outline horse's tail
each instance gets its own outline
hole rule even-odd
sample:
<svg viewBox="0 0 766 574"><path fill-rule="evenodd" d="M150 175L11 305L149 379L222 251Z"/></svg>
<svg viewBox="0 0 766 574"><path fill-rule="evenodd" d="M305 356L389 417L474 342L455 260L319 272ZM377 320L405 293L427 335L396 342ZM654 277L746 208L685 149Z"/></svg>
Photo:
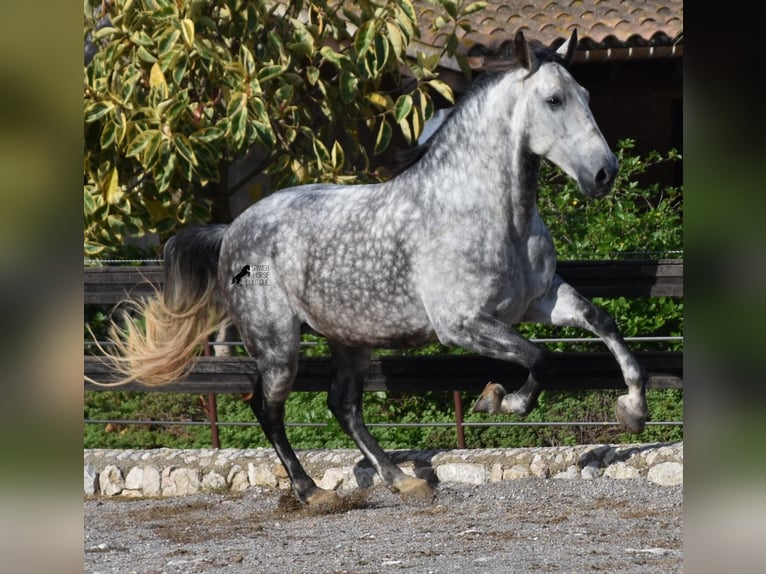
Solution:
<svg viewBox="0 0 766 574"><path fill-rule="evenodd" d="M209 336L228 324L217 287L217 274L219 254L226 226L215 225L184 230L170 239L164 247L164 290L142 300L127 302L139 319L126 314L122 328L113 322L109 329L109 337L117 352L104 352L121 378L111 386L136 381L151 385L159 385L180 379L187 374L201 346ZM139 325L142 317L144 321L144 329Z"/></svg>

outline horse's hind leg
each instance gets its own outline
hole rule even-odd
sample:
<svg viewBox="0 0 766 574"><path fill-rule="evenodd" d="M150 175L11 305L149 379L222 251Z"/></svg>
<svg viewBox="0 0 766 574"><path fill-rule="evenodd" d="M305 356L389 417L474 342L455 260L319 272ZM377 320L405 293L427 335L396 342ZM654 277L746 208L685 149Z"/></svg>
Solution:
<svg viewBox="0 0 766 574"><path fill-rule="evenodd" d="M363 384L370 360L370 349L352 348L330 342L333 375L328 396L328 406L339 422L342 428L355 442L362 452L373 465L381 478L392 491L397 492L403 497L427 498L433 494L431 488L426 480L408 476L393 462L370 433L363 421L362 404Z"/></svg>
<svg viewBox="0 0 766 574"><path fill-rule="evenodd" d="M266 436L273 446L291 481L292 488L298 500L313 507L334 506L340 500L334 492L321 489L306 472L300 463L286 436L284 420L285 404L297 373L299 332L296 326L282 339L285 344L278 349L270 348L265 341L247 344L248 351L255 358L259 372L259 378L252 397L248 401ZM293 344L287 344L293 339Z"/></svg>
<svg viewBox="0 0 766 574"><path fill-rule="evenodd" d="M556 275L553 284L547 295L531 308L525 320L548 323L560 326L572 326L588 330L602 339L619 364L629 393L618 397L616 408L617 418L629 432L637 434L643 431L648 414L645 391L648 376L628 348L613 319L602 309L598 307L557 276Z"/></svg>

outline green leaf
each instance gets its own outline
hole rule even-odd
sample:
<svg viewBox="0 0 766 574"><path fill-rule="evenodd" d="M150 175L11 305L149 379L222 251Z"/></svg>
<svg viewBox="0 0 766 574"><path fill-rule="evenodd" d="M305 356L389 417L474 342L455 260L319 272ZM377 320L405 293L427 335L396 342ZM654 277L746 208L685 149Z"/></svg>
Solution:
<svg viewBox="0 0 766 574"><path fill-rule="evenodd" d="M84 113L84 118L86 123L91 123L99 120L115 108L115 104L107 101L98 101L86 106Z"/></svg>
<svg viewBox="0 0 766 574"><path fill-rule="evenodd" d="M173 79L175 86L179 87L183 86L189 61L188 56L184 53L178 57L173 66L171 71Z"/></svg>
<svg viewBox="0 0 766 574"><path fill-rule="evenodd" d="M412 109L413 105L413 101L412 96L408 94L400 95L395 104L394 111L395 121L398 123L405 119Z"/></svg>
<svg viewBox="0 0 766 574"><path fill-rule="evenodd" d="M358 58L361 59L371 47L377 31L376 26L376 22L373 20L367 20L357 31L354 38L354 48Z"/></svg>
<svg viewBox="0 0 766 574"><path fill-rule="evenodd" d="M488 6L488 2L482 1L478 1L470 4L463 9L462 14L465 16L469 15L484 9Z"/></svg>
<svg viewBox="0 0 766 574"><path fill-rule="evenodd" d="M335 65L338 69L342 69L346 65L348 65L349 61L348 57L343 54L336 52L328 46L324 46L320 49L320 53L325 60Z"/></svg>
<svg viewBox="0 0 766 574"><path fill-rule="evenodd" d="M251 51L245 46L240 46L240 52L241 62L247 76L252 77L255 75L257 66L253 55Z"/></svg>
<svg viewBox="0 0 766 574"><path fill-rule="evenodd" d="M112 146L114 142L115 137L116 133L116 127L115 123L111 122L106 122L102 130L100 140L100 146L102 150L106 149Z"/></svg>
<svg viewBox="0 0 766 574"><path fill-rule="evenodd" d="M398 4L401 9L407 17L413 26L417 26L418 22L417 15L415 9L410 0L398 0Z"/></svg>
<svg viewBox="0 0 766 574"><path fill-rule="evenodd" d="M340 170L343 166L345 162L345 157L343 149L339 142L336 140L333 144L331 152L331 158L333 167L337 170Z"/></svg>
<svg viewBox="0 0 766 574"><path fill-rule="evenodd" d="M375 64L374 69L374 77L376 77L384 70L389 57L390 50L389 49L390 44L385 36L379 34L376 37L374 43L374 60Z"/></svg>
<svg viewBox="0 0 766 574"><path fill-rule="evenodd" d="M386 21L387 34L387 38L397 58L401 58L405 55L406 49L405 40L400 28L393 23L394 22Z"/></svg>
<svg viewBox="0 0 766 574"><path fill-rule="evenodd" d="M174 28L170 28L158 38L158 55L161 56L168 52L172 48L181 36L181 31Z"/></svg>
<svg viewBox="0 0 766 574"><path fill-rule="evenodd" d="M294 40L302 47L305 54L309 56L313 55L315 50L315 43L314 38L310 31L307 28L304 23L297 19L291 17L290 22L294 28L293 35Z"/></svg>
<svg viewBox="0 0 766 574"><path fill-rule="evenodd" d="M454 96L452 90L449 85L442 81L437 79L432 79L425 82L427 85L443 97L449 102L454 104Z"/></svg>
<svg viewBox="0 0 766 574"><path fill-rule="evenodd" d="M406 118L399 122L398 123L401 131L407 142L407 143L412 144L414 140L411 128L408 121L407 122Z"/></svg>
<svg viewBox="0 0 766 574"><path fill-rule="evenodd" d="M150 88L158 89L163 95L167 94L168 86L163 72L158 62L154 64L151 69L150 74L149 82Z"/></svg>
<svg viewBox="0 0 766 574"><path fill-rule="evenodd" d="M111 205L116 205L124 196L119 184L119 175L116 167L113 167L107 175L103 183L103 194L107 203Z"/></svg>
<svg viewBox="0 0 766 574"><path fill-rule="evenodd" d="M208 143L221 139L225 134L225 130L218 126L212 126L199 129L194 132L190 135L190 139L194 141Z"/></svg>
<svg viewBox="0 0 766 574"><path fill-rule="evenodd" d="M319 69L314 66L308 66L306 69L306 76L309 84L313 86L316 85L320 75Z"/></svg>
<svg viewBox="0 0 766 574"><path fill-rule="evenodd" d="M83 203L84 209L84 215L91 215L96 209L96 205L93 196L88 188L84 188L84 199Z"/></svg>
<svg viewBox="0 0 766 574"><path fill-rule="evenodd" d="M373 105L382 110L387 111L391 106L392 101L390 96L382 94L378 92L373 92L366 95L365 98L368 101Z"/></svg>
<svg viewBox="0 0 766 574"><path fill-rule="evenodd" d="M450 16L454 19L456 19L458 14L458 4L456 0L439 0L439 2L445 9Z"/></svg>
<svg viewBox="0 0 766 574"><path fill-rule="evenodd" d="M284 72L285 67L281 65L271 65L263 67L259 70L256 75L257 79L260 83L263 83L278 76Z"/></svg>
<svg viewBox="0 0 766 574"><path fill-rule="evenodd" d="M194 23L191 19L185 18L181 21L181 33L185 44L187 48L191 48L193 44L195 33L195 27Z"/></svg>
<svg viewBox="0 0 766 574"><path fill-rule="evenodd" d="M328 164L330 160L330 154L326 147L321 140L315 137L312 142L315 156L320 165Z"/></svg>
<svg viewBox="0 0 766 574"><path fill-rule="evenodd" d="M140 46L136 53L137 57L142 61L149 63L153 63L157 61L157 58L148 51L144 46Z"/></svg>
<svg viewBox="0 0 766 574"><path fill-rule="evenodd" d="M357 92L358 78L347 71L343 71L340 75L339 80L339 85L341 98L344 104L349 104L355 101Z"/></svg>
<svg viewBox="0 0 766 574"><path fill-rule="evenodd" d="M388 148L391 140L393 131L389 123L384 118L381 122L376 138L374 150L374 154L380 154Z"/></svg>
<svg viewBox="0 0 766 574"><path fill-rule="evenodd" d="M235 92L231 94L229 103L227 107L227 114L229 119L229 123L231 136L237 146L241 145L245 141L247 118L247 99L246 94L239 92Z"/></svg>
<svg viewBox="0 0 766 574"><path fill-rule="evenodd" d="M163 134L157 129L148 129L140 133L130 141L126 149L126 157L137 157L141 154L144 153L147 148L159 145L159 141Z"/></svg>
<svg viewBox="0 0 766 574"><path fill-rule="evenodd" d="M194 151L193 146L188 138L182 134L178 133L174 135L174 142L177 152L194 167L198 164Z"/></svg>

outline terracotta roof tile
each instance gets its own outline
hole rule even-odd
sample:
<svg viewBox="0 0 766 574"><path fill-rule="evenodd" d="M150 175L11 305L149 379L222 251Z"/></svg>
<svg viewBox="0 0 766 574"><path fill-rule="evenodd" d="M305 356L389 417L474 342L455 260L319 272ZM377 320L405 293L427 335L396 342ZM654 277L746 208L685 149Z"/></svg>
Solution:
<svg viewBox="0 0 766 574"><path fill-rule="evenodd" d="M578 50L582 53L609 52L611 58L635 57L638 52L630 49L641 48L645 57L659 53L666 55L679 55L683 31L683 0L554 0L538 2L527 0L488 1L487 7L466 17L474 31L461 37L459 51L465 53L476 44L492 47L512 38L518 29L523 30L528 39L534 39L550 46L558 45L570 36L572 29L577 28L579 41ZM435 31L432 24L443 10L434 3L423 0L413 0L421 25L421 45L433 48L442 48L446 39L443 30Z"/></svg>

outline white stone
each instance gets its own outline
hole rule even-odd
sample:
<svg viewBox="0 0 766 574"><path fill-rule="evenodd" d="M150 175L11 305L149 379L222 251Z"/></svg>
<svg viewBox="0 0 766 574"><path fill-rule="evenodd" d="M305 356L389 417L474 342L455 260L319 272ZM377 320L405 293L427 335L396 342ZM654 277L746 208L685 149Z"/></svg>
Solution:
<svg viewBox="0 0 766 574"><path fill-rule="evenodd" d="M580 474L577 467L574 465L570 465L567 470L558 473L551 478L556 479L575 479L579 478Z"/></svg>
<svg viewBox="0 0 766 574"><path fill-rule="evenodd" d="M161 493L161 473L155 466L144 466L142 476L141 488L145 496L159 496Z"/></svg>
<svg viewBox="0 0 766 574"><path fill-rule="evenodd" d="M99 485L101 494L108 496L113 496L118 494L124 489L124 479L121 471L116 465L107 465L99 476Z"/></svg>
<svg viewBox="0 0 766 574"><path fill-rule="evenodd" d="M221 474L214 471L211 471L204 475L202 481L202 489L208 491L224 491L227 487L227 481Z"/></svg>
<svg viewBox="0 0 766 574"><path fill-rule="evenodd" d="M550 468L547 462L543 460L539 454L536 454L531 462L529 467L530 473L534 476L538 478L548 478L550 473Z"/></svg>
<svg viewBox="0 0 766 574"><path fill-rule="evenodd" d="M93 495L97 492L99 485L99 479L97 470L92 464L85 464L84 469L84 495Z"/></svg>
<svg viewBox="0 0 766 574"><path fill-rule="evenodd" d="M325 490L334 490L339 489L344 482L348 479L351 474L350 470L345 468L333 467L326 470L321 480L316 485Z"/></svg>
<svg viewBox="0 0 766 574"><path fill-rule="evenodd" d="M131 468L127 475L125 479L125 489L132 490L142 490L143 474L143 468L138 466Z"/></svg>
<svg viewBox="0 0 766 574"><path fill-rule="evenodd" d="M600 466L596 463L592 463L587 465L581 470L580 475L582 479L588 480L598 478L600 475Z"/></svg>
<svg viewBox="0 0 766 574"><path fill-rule="evenodd" d="M227 481L230 485L230 489L233 491L244 491L250 486L247 474L245 471L240 469L237 464L236 468L239 470L234 470L234 468L230 471L227 477Z"/></svg>
<svg viewBox="0 0 766 574"><path fill-rule="evenodd" d="M604 472L604 477L616 479L629 479L640 478L640 473L639 469L628 465L624 462L617 462L606 468Z"/></svg>
<svg viewBox="0 0 766 574"><path fill-rule="evenodd" d="M200 483L197 471L193 469L169 467L162 472L162 496L185 495L199 493Z"/></svg>
<svg viewBox="0 0 766 574"><path fill-rule="evenodd" d="M499 482L503 480L503 465L499 463L494 463L492 466L489 477L490 482Z"/></svg>
<svg viewBox="0 0 766 574"><path fill-rule="evenodd" d="M437 477L440 482L455 482L479 485L485 483L488 478L488 473L485 467L481 464L469 463L449 463L436 467L436 473Z"/></svg>
<svg viewBox="0 0 766 574"><path fill-rule="evenodd" d="M248 479L250 484L257 486L278 487L278 479L268 467L262 464L248 463Z"/></svg>
<svg viewBox="0 0 766 574"><path fill-rule="evenodd" d="M527 478L532 475L531 474L528 467L520 464L517 464L503 471L503 480L513 480Z"/></svg>
<svg viewBox="0 0 766 574"><path fill-rule="evenodd" d="M675 486L683 483L683 465L678 462L664 462L656 465L649 469L646 478L650 481L663 486Z"/></svg>

